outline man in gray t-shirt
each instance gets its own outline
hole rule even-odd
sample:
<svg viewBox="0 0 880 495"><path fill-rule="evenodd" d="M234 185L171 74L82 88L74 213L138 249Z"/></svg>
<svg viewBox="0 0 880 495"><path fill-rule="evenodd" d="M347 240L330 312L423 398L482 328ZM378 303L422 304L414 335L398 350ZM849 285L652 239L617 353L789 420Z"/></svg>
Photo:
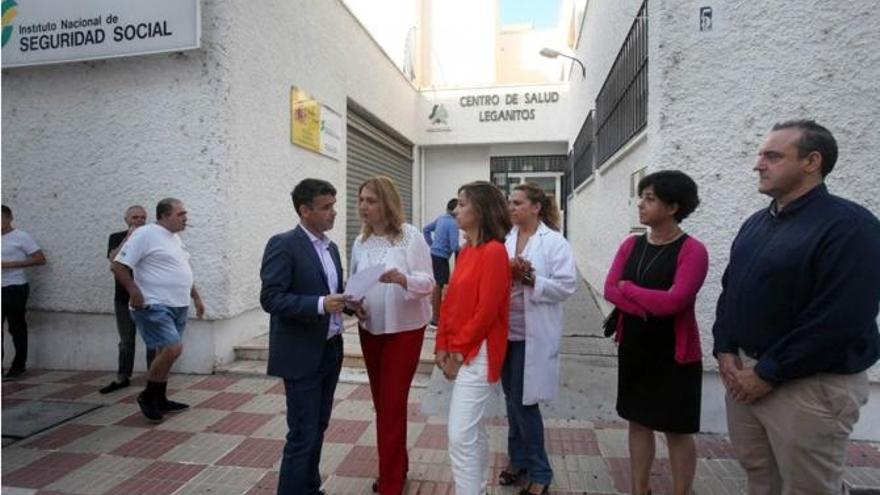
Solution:
<svg viewBox="0 0 880 495"><path fill-rule="evenodd" d="M182 201L168 197L159 202L156 209L156 223L141 227L134 231L113 260L112 269L118 281L125 287L130 297L129 303L136 326L148 350L156 350L156 355L148 371L146 388L137 398L137 402L144 416L153 421L160 421L165 413L187 409L188 405L168 400L166 393L168 375L172 366L182 352L182 334L185 328L190 298L194 301L197 318L202 318L205 307L194 284L188 253L178 234L186 226L187 212Z"/></svg>

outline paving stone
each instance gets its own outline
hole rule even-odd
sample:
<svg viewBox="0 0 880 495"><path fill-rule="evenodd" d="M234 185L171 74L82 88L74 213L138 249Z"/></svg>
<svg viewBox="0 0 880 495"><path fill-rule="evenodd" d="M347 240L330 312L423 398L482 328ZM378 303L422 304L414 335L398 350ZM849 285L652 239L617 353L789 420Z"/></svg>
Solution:
<svg viewBox="0 0 880 495"><path fill-rule="evenodd" d="M183 486L175 495L240 495L246 492L258 482L268 471L261 469L236 467L228 466L209 466Z"/></svg>
<svg viewBox="0 0 880 495"><path fill-rule="evenodd" d="M215 391L190 388L178 390L167 396L171 400L188 404L192 406L202 403L216 396L217 392Z"/></svg>
<svg viewBox="0 0 880 495"><path fill-rule="evenodd" d="M597 439L600 452L603 457L626 457L629 455L628 442L628 432L624 430L601 429L603 430L594 430Z"/></svg>
<svg viewBox="0 0 880 495"><path fill-rule="evenodd" d="M265 439L248 438L214 464L219 465L229 465L243 467L250 467L270 469L279 463L284 444L284 441Z"/></svg>
<svg viewBox="0 0 880 495"><path fill-rule="evenodd" d="M146 430L142 428L110 425L103 427L97 431L63 446L59 450L64 452L104 454L111 452L116 449L143 434Z"/></svg>
<svg viewBox="0 0 880 495"><path fill-rule="evenodd" d="M189 462L208 465L213 463L226 455L245 440L246 436L234 435L228 435L213 433L198 433L182 443L175 446L162 455L159 460L171 462Z"/></svg>
<svg viewBox="0 0 880 495"><path fill-rule="evenodd" d="M222 410L208 409L192 409L179 413L166 415L165 418L155 429L187 432L196 433L207 431L209 427L228 416L231 412Z"/></svg>
<svg viewBox="0 0 880 495"><path fill-rule="evenodd" d="M158 461L152 463L125 481L109 490L105 495L128 495L132 494L169 495L175 492L207 467L202 465L162 462Z"/></svg>
<svg viewBox="0 0 880 495"><path fill-rule="evenodd" d="M47 489L56 490L66 493L88 495L103 493L126 480L149 465L151 461L143 459L117 457L117 456L102 455L88 464L47 486Z"/></svg>
<svg viewBox="0 0 880 495"><path fill-rule="evenodd" d="M11 396L17 399L29 399L33 400L37 399L41 399L53 394L71 387L69 384L57 383L41 383L41 384L22 390Z"/></svg>
<svg viewBox="0 0 880 495"><path fill-rule="evenodd" d="M98 409L73 419L72 423L86 424L90 425L103 426L114 424L138 411L137 405L129 404L111 404Z"/></svg>
<svg viewBox="0 0 880 495"><path fill-rule="evenodd" d="M52 452L45 456L4 475L3 480L4 485L27 488L42 488L65 476L69 473L78 469L90 462L98 456L91 454Z"/></svg>
<svg viewBox="0 0 880 495"><path fill-rule="evenodd" d="M51 452L27 448L22 448L18 445L3 448L2 455L2 464L0 464L0 472L4 475L26 465L30 464L35 461L48 455Z"/></svg>
<svg viewBox="0 0 880 495"><path fill-rule="evenodd" d="M216 394L212 397L196 405L199 409L216 409L232 411L236 409L254 398L254 394L227 392L223 391Z"/></svg>
<svg viewBox="0 0 880 495"><path fill-rule="evenodd" d="M350 452L354 445L345 443L325 443L322 448L322 454L319 469L321 473L332 473L336 472L340 464Z"/></svg>
<svg viewBox="0 0 880 495"><path fill-rule="evenodd" d="M335 406L332 412L332 417L342 419L373 421L375 417L375 412L372 401L368 400L355 400L347 399Z"/></svg>
<svg viewBox="0 0 880 495"><path fill-rule="evenodd" d="M253 433L250 437L259 438L264 438L280 440L285 440L288 429L285 415L275 415L267 422Z"/></svg>
<svg viewBox="0 0 880 495"><path fill-rule="evenodd" d="M137 437L111 451L110 454L126 457L134 457L150 459L156 459L188 440L194 435L191 433L171 431L155 430L150 430L143 433Z"/></svg>
<svg viewBox="0 0 880 495"><path fill-rule="evenodd" d="M224 389L229 392L237 392L258 394L262 394L280 382L279 378L270 377L266 378L244 378Z"/></svg>
<svg viewBox="0 0 880 495"><path fill-rule="evenodd" d="M268 414L277 414L286 413L286 401L284 396L269 394L263 394L257 395L247 402L235 409L238 412Z"/></svg>

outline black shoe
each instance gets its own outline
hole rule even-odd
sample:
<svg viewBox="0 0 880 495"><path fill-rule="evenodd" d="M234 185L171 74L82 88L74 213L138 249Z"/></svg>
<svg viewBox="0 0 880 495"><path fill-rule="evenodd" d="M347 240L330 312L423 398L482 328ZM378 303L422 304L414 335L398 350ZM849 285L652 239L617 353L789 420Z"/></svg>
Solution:
<svg viewBox="0 0 880 495"><path fill-rule="evenodd" d="M378 480L372 483L372 492L374 493L378 493Z"/></svg>
<svg viewBox="0 0 880 495"><path fill-rule="evenodd" d="M185 410L191 407L187 404L173 401L167 399L159 403L159 409L164 413L173 412L177 412Z"/></svg>
<svg viewBox="0 0 880 495"><path fill-rule="evenodd" d="M544 485L543 489L542 490L539 494L536 494L530 490L533 483L528 483L530 484L526 488L522 489L519 493L519 495L547 495L549 492L549 485Z"/></svg>
<svg viewBox="0 0 880 495"><path fill-rule="evenodd" d="M519 468L516 472L508 471L506 467L499 475L499 485L504 486L510 486L515 484L525 477L527 470L524 468Z"/></svg>
<svg viewBox="0 0 880 495"><path fill-rule="evenodd" d="M137 403L143 415L148 419L155 422L160 422L163 418L162 413L157 403L153 402L146 402L144 395L142 391L137 397Z"/></svg>
<svg viewBox="0 0 880 495"><path fill-rule="evenodd" d="M3 374L3 378L10 379L17 378L25 374L26 370L25 368L10 368L4 376Z"/></svg>
<svg viewBox="0 0 880 495"><path fill-rule="evenodd" d="M127 378L119 382L115 381L111 382L110 384L100 389L99 392L101 394L106 394L111 393L117 390L130 386L131 381Z"/></svg>

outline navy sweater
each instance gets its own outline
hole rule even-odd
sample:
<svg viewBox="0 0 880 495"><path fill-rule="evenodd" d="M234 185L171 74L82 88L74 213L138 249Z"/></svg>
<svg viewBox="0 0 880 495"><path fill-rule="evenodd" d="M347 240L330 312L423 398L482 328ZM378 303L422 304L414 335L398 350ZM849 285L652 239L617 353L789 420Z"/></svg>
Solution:
<svg viewBox="0 0 880 495"><path fill-rule="evenodd" d="M744 223L732 245L730 259L722 280L722 292L717 305L714 329L714 353L736 353L740 349L758 360L755 371L763 380L777 384L822 372L850 374L865 370L875 363L880 355L880 338L876 320L880 303L880 221L868 210L850 201L830 194L823 183L776 213L773 205L754 214Z"/></svg>

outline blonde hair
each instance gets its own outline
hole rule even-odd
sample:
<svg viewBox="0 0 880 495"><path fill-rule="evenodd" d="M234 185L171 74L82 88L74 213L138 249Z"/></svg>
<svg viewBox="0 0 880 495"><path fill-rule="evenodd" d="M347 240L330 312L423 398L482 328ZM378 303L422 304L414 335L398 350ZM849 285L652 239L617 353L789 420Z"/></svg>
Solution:
<svg viewBox="0 0 880 495"><path fill-rule="evenodd" d="M514 190L518 190L523 192L531 203L540 205L539 219L553 230L560 231L560 211L553 196L548 195L541 187L534 183L529 182L525 182L514 187Z"/></svg>
<svg viewBox="0 0 880 495"><path fill-rule="evenodd" d="M358 190L358 200L363 189L368 187L377 196L381 212L381 215L385 222L385 232L393 242L399 240L402 233L402 226L404 222L404 218L403 207L401 197L393 181L389 178L385 176L378 176L366 180L360 186ZM361 231L363 240L368 239L374 233L371 227L364 221Z"/></svg>

